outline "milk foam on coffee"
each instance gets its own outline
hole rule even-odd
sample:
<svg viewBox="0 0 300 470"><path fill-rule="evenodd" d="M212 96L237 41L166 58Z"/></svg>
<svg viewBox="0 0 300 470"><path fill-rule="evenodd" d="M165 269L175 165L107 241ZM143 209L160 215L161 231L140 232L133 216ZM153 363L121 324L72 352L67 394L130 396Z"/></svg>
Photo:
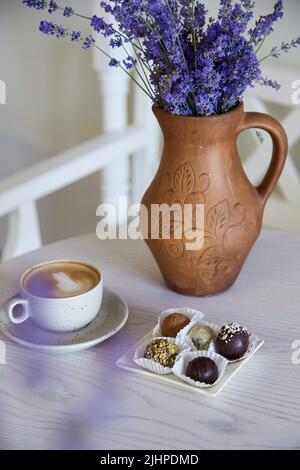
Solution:
<svg viewBox="0 0 300 470"><path fill-rule="evenodd" d="M50 298L65 298L80 295L94 288L98 283L100 279L99 273L90 266L83 263L75 262L52 262L54 263L45 264L35 268L27 274L23 282L25 289L35 296Z"/></svg>
<svg viewBox="0 0 300 470"><path fill-rule="evenodd" d="M89 283L89 280L80 280L76 281L71 278L70 275L64 272L60 272L56 273L53 273L52 275L56 283L56 288L60 291L66 294L74 292L81 292L85 289L84 284ZM92 287L88 284L87 289L88 290Z"/></svg>

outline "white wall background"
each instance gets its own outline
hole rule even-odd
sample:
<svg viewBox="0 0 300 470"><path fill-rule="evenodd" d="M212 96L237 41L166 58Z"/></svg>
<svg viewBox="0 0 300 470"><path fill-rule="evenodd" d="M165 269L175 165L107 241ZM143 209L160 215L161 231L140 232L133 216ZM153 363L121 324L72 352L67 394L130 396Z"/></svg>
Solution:
<svg viewBox="0 0 300 470"><path fill-rule="evenodd" d="M25 8L20 0L0 0L0 79L7 83L7 105L0 105L0 179L44 158L50 158L59 152L96 135L101 131L100 116L100 103L98 97L97 78L92 66L92 56L66 41L44 37L38 30L39 21L48 15ZM59 239L95 230L96 222L95 210L98 202L98 177L94 176L54 195L40 202L39 209L41 219L43 239L45 243ZM265 44L268 51L272 45L299 35L299 0L285 0L286 15L284 20L277 25L275 35ZM69 0L68 4L83 13L91 13L93 0ZM299 68L300 48L282 58L282 68L287 63ZM270 12L275 0L259 0L257 4L257 12ZM88 24L82 20L74 22L77 27L88 31ZM0 228L0 247L4 236L5 227L2 221ZM217 0L206 2L213 11ZM64 19L62 23L75 21ZM280 81L280 77L273 77Z"/></svg>

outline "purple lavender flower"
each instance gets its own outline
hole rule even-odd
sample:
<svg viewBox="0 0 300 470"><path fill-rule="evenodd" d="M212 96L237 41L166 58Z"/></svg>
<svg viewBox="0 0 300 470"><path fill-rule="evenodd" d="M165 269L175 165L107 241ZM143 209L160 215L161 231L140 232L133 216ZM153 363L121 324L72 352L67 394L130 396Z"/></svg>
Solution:
<svg viewBox="0 0 300 470"><path fill-rule="evenodd" d="M64 27L53 23L48 21L41 21L40 26L40 31L45 34L49 36L54 36L58 38L64 38L69 36L72 42L82 42L82 48L87 50L93 47L95 43L94 39L91 35L87 37L83 38L81 32L75 31L70 32L68 28L64 28Z"/></svg>
<svg viewBox="0 0 300 470"><path fill-rule="evenodd" d="M128 56L124 61L123 59L123 64L126 69L129 70L133 69L136 65L137 64L137 60L134 58L130 56Z"/></svg>
<svg viewBox="0 0 300 470"><path fill-rule="evenodd" d="M274 30L274 25L277 21L283 17L283 0L278 0L275 5L273 13L265 16L261 16L257 22L256 20L255 28L249 31L251 41L256 45L267 36L271 34Z"/></svg>
<svg viewBox="0 0 300 470"><path fill-rule="evenodd" d="M73 31L71 34L71 41L73 42L77 42L81 41L82 37L82 36L81 32L77 31Z"/></svg>
<svg viewBox="0 0 300 470"><path fill-rule="evenodd" d="M43 33L47 35L54 35L55 33L56 28L54 24L51 22L46 21L42 21L40 24L39 30Z"/></svg>
<svg viewBox="0 0 300 470"><path fill-rule="evenodd" d="M270 54L263 59L263 60L271 56L277 59L281 57L281 53L283 52L287 53L293 48L295 48L299 46L300 44L300 37L296 39L294 39L290 42L282 42L281 46L272 48Z"/></svg>
<svg viewBox="0 0 300 470"><path fill-rule="evenodd" d="M92 48L94 46L95 42L95 41L91 35L89 36L84 39L82 48L87 50L88 49Z"/></svg>
<svg viewBox="0 0 300 470"><path fill-rule="evenodd" d="M259 82L261 85L271 87L277 91L279 91L281 87L281 85L275 80L270 79L267 77L262 77L260 81Z"/></svg>
<svg viewBox="0 0 300 470"><path fill-rule="evenodd" d="M74 11L70 6L69 8L68 6L64 8L63 16L68 17L72 17L70 16L74 15Z"/></svg>
<svg viewBox="0 0 300 470"><path fill-rule="evenodd" d="M122 46L123 42L121 37L115 37L117 38L112 38L109 43L112 48L118 48Z"/></svg>
<svg viewBox="0 0 300 470"><path fill-rule="evenodd" d="M179 4L181 5L180 12L181 15L184 19L184 25L188 33L196 34L197 36L201 36L202 31L205 25L206 19L206 15L207 11L205 7L204 3L194 2L190 0L179 0Z"/></svg>
<svg viewBox="0 0 300 470"><path fill-rule="evenodd" d="M110 25L102 18L98 17L95 15L94 15L91 20L91 25L94 30L99 33L100 32L106 37L111 36L113 33L112 29L112 25Z"/></svg>
<svg viewBox="0 0 300 470"><path fill-rule="evenodd" d="M118 67L120 64L121 63L117 60L113 58L112 58L109 63L109 66L112 67Z"/></svg>
<svg viewBox="0 0 300 470"><path fill-rule="evenodd" d="M26 6L30 8L34 8L38 10L44 10L48 7L48 13L52 14L56 12L59 8L63 10L63 15L67 17L69 17L73 15L74 14L74 10L70 7L66 7L63 9L58 5L56 1L52 0L22 0L22 3L26 5Z"/></svg>
<svg viewBox="0 0 300 470"><path fill-rule="evenodd" d="M55 12L58 8L58 6L56 2L52 0L50 2L49 0L48 11L51 14Z"/></svg>
<svg viewBox="0 0 300 470"><path fill-rule="evenodd" d="M65 28L52 22L45 21L41 21L40 26L40 31L45 34L50 36L54 36L58 38L64 38L66 37L68 33L68 29Z"/></svg>
<svg viewBox="0 0 300 470"><path fill-rule="evenodd" d="M47 5L47 1L45 0L23 0L23 4L30 8L34 8L38 10L43 10L45 9Z"/></svg>
<svg viewBox="0 0 300 470"><path fill-rule="evenodd" d="M259 52L264 39L272 33L275 25L283 17L283 0L275 1L273 13L259 17L251 30L249 26L254 14L255 0L221 0L216 18L208 18L204 0L100 0L100 6L113 20L111 24L100 16L95 15L91 18L79 15L70 7L62 8L56 1L36 0L22 0L26 6L40 10L48 9L50 14L59 9L65 17L76 15L89 20L92 30L107 38L112 49L121 48L127 51L126 45L130 42L133 52L118 60L105 51L101 51L110 59L109 63L110 67L119 67L132 77L154 102L170 113L182 115L211 115L225 113L242 101L245 91L258 83L278 90L280 86L275 80L262 76L261 63L268 58L279 58L282 53L300 46L300 38L282 42L281 46L273 47L268 55L259 59ZM83 49L90 49L96 44L93 36L83 37L79 31L73 31L44 20L39 27L44 34L61 38L67 36L74 42L81 42ZM130 73L136 68L136 76Z"/></svg>
<svg viewBox="0 0 300 470"><path fill-rule="evenodd" d="M56 28L56 37L58 38L62 38L66 37L66 36L68 33L68 29L64 28L63 26L57 25Z"/></svg>

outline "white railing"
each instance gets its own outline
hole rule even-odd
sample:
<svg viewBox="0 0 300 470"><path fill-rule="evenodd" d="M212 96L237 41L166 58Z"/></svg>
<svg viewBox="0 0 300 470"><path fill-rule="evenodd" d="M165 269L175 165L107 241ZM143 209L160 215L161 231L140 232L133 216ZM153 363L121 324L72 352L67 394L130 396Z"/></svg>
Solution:
<svg viewBox="0 0 300 470"><path fill-rule="evenodd" d="M37 248L41 245L41 239L36 204L38 200L90 175L112 165L120 166L120 159L126 155L145 152L145 144L148 138L147 129L136 126L131 126L122 131L100 137L53 157L7 179L0 184L0 217L10 214L7 242L2 255L2 259L7 259ZM115 182L112 178L110 182L114 186Z"/></svg>
<svg viewBox="0 0 300 470"><path fill-rule="evenodd" d="M276 190L272 195L267 205L264 220L264 224L267 226L300 233L300 164L297 165L296 158L299 163L299 155L291 157L291 149L298 143L300 143L300 106L293 104L292 99L293 90L292 85L295 80L299 80L300 76L300 69L296 69L275 65L264 66L264 71L267 76L278 79L282 85L281 91L277 92L271 89L264 87L257 87L251 91L247 97L246 102L246 106L247 110L269 113L268 104L272 103L280 106L286 110L285 117L281 121L288 135L290 152L288 155L287 160ZM262 178L266 171L267 163L272 151L271 144L271 139L266 139L264 144L257 143L255 150L247 159L244 166L247 174L253 182L258 183Z"/></svg>

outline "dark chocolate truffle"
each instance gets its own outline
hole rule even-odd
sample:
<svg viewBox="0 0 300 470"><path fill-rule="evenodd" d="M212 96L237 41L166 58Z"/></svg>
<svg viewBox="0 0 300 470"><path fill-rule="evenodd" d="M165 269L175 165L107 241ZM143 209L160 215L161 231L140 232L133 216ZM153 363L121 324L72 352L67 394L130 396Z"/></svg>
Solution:
<svg viewBox="0 0 300 470"><path fill-rule="evenodd" d="M183 314L179 313L173 313L168 316L163 320L161 330L162 328L162 336L175 338L179 332L181 330L190 323L190 318Z"/></svg>
<svg viewBox="0 0 300 470"><path fill-rule="evenodd" d="M217 353L230 360L234 360L239 359L245 354L248 348L249 344L249 335L246 328L239 325L235 323L230 323L223 326L220 331L215 342L215 349Z"/></svg>
<svg viewBox="0 0 300 470"><path fill-rule="evenodd" d="M216 382L219 376L218 368L215 362L211 359L207 357L197 357L188 363L186 371L186 376L196 381L208 384L212 384Z"/></svg>
<svg viewBox="0 0 300 470"><path fill-rule="evenodd" d="M145 358L150 359L161 364L162 366L172 368L175 362L175 360L180 351L175 344L165 339L155 339L148 345L145 351L144 356Z"/></svg>

